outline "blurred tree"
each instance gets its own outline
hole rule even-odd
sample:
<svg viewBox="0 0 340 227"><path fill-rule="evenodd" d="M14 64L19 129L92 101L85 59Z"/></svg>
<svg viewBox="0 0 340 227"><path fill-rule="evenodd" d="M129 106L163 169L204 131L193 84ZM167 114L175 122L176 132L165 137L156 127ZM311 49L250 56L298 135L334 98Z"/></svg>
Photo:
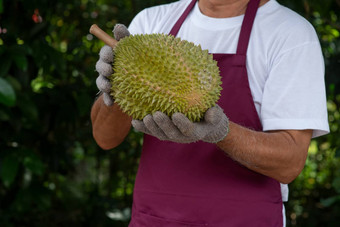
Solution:
<svg viewBox="0 0 340 227"><path fill-rule="evenodd" d="M83 225L88 224L98 226L122 223L128 219L134 178L137 166L141 140L140 135L133 132L123 144L113 152L100 150L92 138L89 116L90 110L96 94L94 65L100 48L103 44L89 35L88 30L92 23L98 23L109 32L117 21L128 24L135 14L149 3L129 1L60 0L56 2L41 0L26 1L22 0L0 0L0 157L0 226L45 226L47 222L51 226ZM125 210L125 216L120 214L117 210Z"/></svg>
<svg viewBox="0 0 340 227"><path fill-rule="evenodd" d="M289 201L286 205L287 212L288 226L338 226L340 222L340 129L340 78L338 74L340 70L340 43L339 34L340 23L339 19L340 13L340 1L336 0L317 1L315 0L302 0L298 1L288 0L280 0L281 3L296 11L310 21L317 31L322 47L325 59L326 69L326 84L328 100L329 121L330 125L331 133L327 135L313 140L310 147L308 159L305 168L302 173L290 186L290 196Z"/></svg>
<svg viewBox="0 0 340 227"><path fill-rule="evenodd" d="M142 142L141 135L132 130L125 142L112 151L103 151L95 143L92 137L89 116L91 106L97 92L94 67L102 43L87 32L91 24L96 23L109 33L117 22L128 24L139 11L146 7L174 1L158 0L139 1L135 0L61 0L57 1L37 0L0 0L0 226L47 226L85 226L126 226L130 217L133 185ZM338 76L340 55L339 44L339 0L318 1L314 0L282 0L281 3L297 11L314 25L319 35L326 61L326 77L328 97L329 117L332 133L312 142L306 167L303 172L291 186L290 201L286 204L288 216L288 226L333 226L340 221L340 158L339 133L340 77Z"/></svg>

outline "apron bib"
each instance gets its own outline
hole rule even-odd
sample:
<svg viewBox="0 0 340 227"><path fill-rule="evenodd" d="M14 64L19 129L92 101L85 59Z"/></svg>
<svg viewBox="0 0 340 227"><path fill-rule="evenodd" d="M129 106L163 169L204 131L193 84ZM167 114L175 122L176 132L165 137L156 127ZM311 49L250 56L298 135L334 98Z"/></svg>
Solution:
<svg viewBox="0 0 340 227"><path fill-rule="evenodd" d="M154 137L145 134L142 153L134 188L132 218L129 227L172 227L195 226L211 226L215 227L238 226L242 227L253 226L282 226L283 224L280 184L275 180L247 169L230 158L214 144L199 142L188 144L180 144L167 141L161 141ZM259 4L259 0L250 0L243 20L236 54L213 54L213 58L218 62L222 78L222 92L218 104L224 111L230 120L245 127L259 131L263 130L255 107L249 85L246 64L246 53L253 23ZM196 0L192 1L171 30L170 34L176 36L182 24L196 3Z"/></svg>

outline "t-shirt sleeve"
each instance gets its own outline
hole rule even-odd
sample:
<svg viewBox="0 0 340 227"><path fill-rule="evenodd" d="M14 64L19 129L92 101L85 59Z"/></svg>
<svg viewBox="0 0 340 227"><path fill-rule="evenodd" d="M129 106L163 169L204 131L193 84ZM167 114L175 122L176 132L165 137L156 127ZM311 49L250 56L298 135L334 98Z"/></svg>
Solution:
<svg viewBox="0 0 340 227"><path fill-rule="evenodd" d="M129 32L132 34L142 34L146 33L145 22L146 24L146 9L144 9L135 16L131 22L128 28Z"/></svg>
<svg viewBox="0 0 340 227"><path fill-rule="evenodd" d="M313 137L321 136L329 132L326 102L326 98L324 76L324 62L319 42L317 41L308 41L286 50L276 57L270 70L268 79L265 84L262 103L261 116L264 131L273 130L296 130L313 129Z"/></svg>

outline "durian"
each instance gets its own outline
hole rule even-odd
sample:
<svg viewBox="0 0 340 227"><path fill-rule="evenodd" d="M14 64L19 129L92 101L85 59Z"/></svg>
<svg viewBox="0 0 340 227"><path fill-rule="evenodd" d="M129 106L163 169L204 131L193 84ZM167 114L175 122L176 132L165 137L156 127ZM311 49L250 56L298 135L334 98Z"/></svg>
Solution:
<svg viewBox="0 0 340 227"><path fill-rule="evenodd" d="M146 115L158 111L162 111L171 117L173 113L180 112L184 114L193 122L200 121L203 117L207 109L215 105L219 98L221 89L221 79L217 63L209 53L193 43L175 37L171 35L159 34L147 34L143 35L131 35L120 40L114 49L115 56L113 66L114 74L109 78L113 87L111 94L122 110L135 119L143 119Z"/></svg>
<svg viewBox="0 0 340 227"><path fill-rule="evenodd" d="M114 74L109 78L112 82L112 94L115 100L125 112L135 119L141 119L148 114L158 111L162 111L170 116L176 112L180 112L184 114L192 121L198 121L202 119L207 109L215 105L219 98L221 89L221 80L217 63L208 52L190 42L168 35L161 34L137 35L126 37L119 42L114 39L95 24L90 27L90 33L94 35L113 48L115 53L114 70Z"/></svg>

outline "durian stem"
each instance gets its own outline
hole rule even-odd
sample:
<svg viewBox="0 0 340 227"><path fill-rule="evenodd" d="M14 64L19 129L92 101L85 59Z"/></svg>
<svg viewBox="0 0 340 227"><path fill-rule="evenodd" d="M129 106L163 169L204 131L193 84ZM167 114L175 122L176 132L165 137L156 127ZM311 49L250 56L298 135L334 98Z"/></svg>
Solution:
<svg viewBox="0 0 340 227"><path fill-rule="evenodd" d="M118 41L114 39L114 38L109 35L95 24L93 24L90 28L90 33L94 35L101 40L106 44L113 48L115 48L118 42Z"/></svg>

